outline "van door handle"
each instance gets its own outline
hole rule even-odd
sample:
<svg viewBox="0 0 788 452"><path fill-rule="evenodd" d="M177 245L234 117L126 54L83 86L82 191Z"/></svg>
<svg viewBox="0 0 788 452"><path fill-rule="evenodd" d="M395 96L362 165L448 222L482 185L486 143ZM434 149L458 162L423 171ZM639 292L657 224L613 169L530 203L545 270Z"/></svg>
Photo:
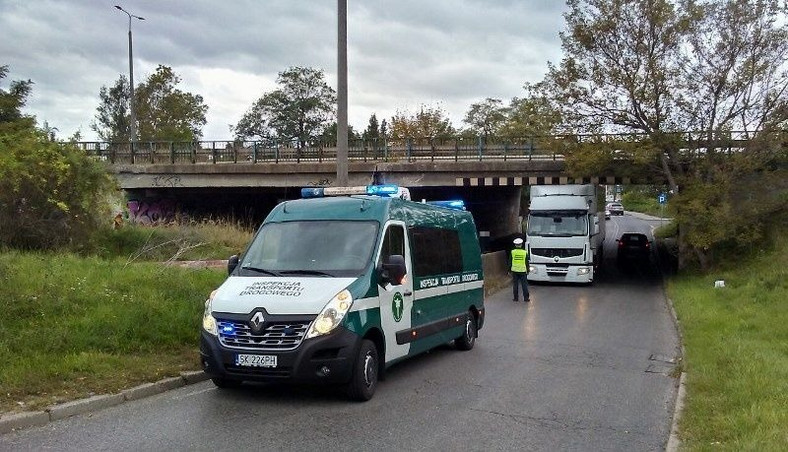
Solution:
<svg viewBox="0 0 788 452"><path fill-rule="evenodd" d="M414 294L410 291L407 291L402 294L405 296L411 296Z"/></svg>

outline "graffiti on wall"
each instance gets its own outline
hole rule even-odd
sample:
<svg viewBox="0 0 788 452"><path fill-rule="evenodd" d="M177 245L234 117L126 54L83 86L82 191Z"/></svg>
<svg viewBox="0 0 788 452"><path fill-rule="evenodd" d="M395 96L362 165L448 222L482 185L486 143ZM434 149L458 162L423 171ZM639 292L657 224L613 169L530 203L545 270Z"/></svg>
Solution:
<svg viewBox="0 0 788 452"><path fill-rule="evenodd" d="M127 206L129 218L129 222L138 224L147 225L166 223L176 220L178 212L175 200L171 199L140 200L131 200L127 202Z"/></svg>

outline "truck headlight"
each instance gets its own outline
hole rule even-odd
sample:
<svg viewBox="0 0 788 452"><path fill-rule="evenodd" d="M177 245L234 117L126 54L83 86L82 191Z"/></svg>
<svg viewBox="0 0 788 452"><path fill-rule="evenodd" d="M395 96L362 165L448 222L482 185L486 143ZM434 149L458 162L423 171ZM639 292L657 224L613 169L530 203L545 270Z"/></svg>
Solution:
<svg viewBox="0 0 788 452"><path fill-rule="evenodd" d="M318 315L316 319L312 322L305 338L307 339L327 334L337 327L341 322L352 305L353 301L352 297L349 291L344 289L330 300Z"/></svg>
<svg viewBox="0 0 788 452"><path fill-rule="evenodd" d="M538 273L538 268L536 266L532 265L530 265L529 268L529 272L532 273Z"/></svg>
<svg viewBox="0 0 788 452"><path fill-rule="evenodd" d="M212 310L212 301L217 291L215 290L211 292L211 293L208 299L205 301L205 305L203 317L203 329L211 335L218 336L218 330L216 321L211 312Z"/></svg>
<svg viewBox="0 0 788 452"><path fill-rule="evenodd" d="M590 273L590 268L588 267L580 267L578 270L577 274L580 275L586 275Z"/></svg>

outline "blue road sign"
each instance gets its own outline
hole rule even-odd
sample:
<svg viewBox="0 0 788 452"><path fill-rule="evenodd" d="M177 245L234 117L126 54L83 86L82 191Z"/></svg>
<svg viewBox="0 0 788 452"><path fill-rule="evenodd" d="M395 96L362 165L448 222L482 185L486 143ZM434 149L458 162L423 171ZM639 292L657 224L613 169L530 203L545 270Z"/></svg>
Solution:
<svg viewBox="0 0 788 452"><path fill-rule="evenodd" d="M665 204L667 200L667 197L665 193L660 193L658 196L658 202L661 204Z"/></svg>

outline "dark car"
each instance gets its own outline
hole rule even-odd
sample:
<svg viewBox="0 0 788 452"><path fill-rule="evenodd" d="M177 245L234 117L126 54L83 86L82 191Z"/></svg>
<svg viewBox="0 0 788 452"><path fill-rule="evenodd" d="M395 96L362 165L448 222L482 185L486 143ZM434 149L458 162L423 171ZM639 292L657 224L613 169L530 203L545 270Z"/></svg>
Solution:
<svg viewBox="0 0 788 452"><path fill-rule="evenodd" d="M617 262L620 264L631 263L638 264L649 263L651 255L651 243L645 233L639 233L629 232L623 234L617 241Z"/></svg>
<svg viewBox="0 0 788 452"><path fill-rule="evenodd" d="M624 214L624 208L622 204L618 202L613 202L606 205L606 211L610 211L610 215L618 215L623 216Z"/></svg>

